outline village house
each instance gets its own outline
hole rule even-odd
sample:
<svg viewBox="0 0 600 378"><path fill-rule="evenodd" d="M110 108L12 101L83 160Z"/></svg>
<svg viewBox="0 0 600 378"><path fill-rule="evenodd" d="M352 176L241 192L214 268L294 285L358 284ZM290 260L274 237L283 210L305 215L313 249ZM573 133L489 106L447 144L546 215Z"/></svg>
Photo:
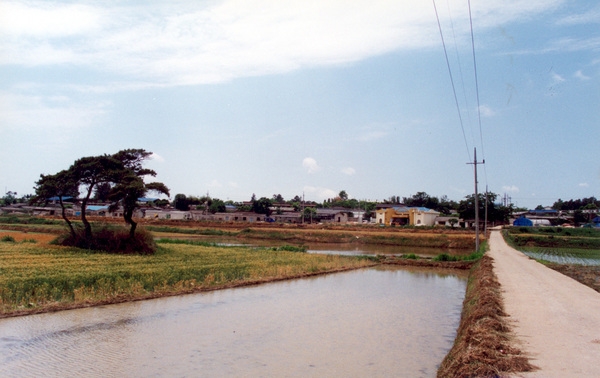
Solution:
<svg viewBox="0 0 600 378"><path fill-rule="evenodd" d="M440 214L440 213L431 209L423 207L417 207L397 206L395 207L381 207L376 210L376 223L382 225L400 225L423 226L431 226L435 225L435 220Z"/></svg>

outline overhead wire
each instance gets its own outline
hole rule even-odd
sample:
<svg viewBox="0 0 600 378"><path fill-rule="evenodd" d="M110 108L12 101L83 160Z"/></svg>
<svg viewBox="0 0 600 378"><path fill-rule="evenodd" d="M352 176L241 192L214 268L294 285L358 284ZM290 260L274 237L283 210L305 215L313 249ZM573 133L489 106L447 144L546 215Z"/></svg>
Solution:
<svg viewBox="0 0 600 378"><path fill-rule="evenodd" d="M458 45L451 12L449 0L446 1L448 10L448 14L454 42L454 45L457 62L462 89L465 106L465 110L467 117L467 125L471 125L471 113L469 109L469 102L467 98L467 94L462 67ZM473 145L475 145L475 142L472 130L471 131L471 137Z"/></svg>
<svg viewBox="0 0 600 378"><path fill-rule="evenodd" d="M471 160L471 156L464 128L464 125L457 96L456 89L449 60L446 46L443 34L438 12L437 7L434 0L432 0L437 20L439 31L443 46L446 62L450 78L452 88L459 119L467 153L469 161Z"/></svg>
<svg viewBox="0 0 600 378"><path fill-rule="evenodd" d="M485 161L485 151L483 142L483 138L481 116L481 110L479 90L478 80L478 76L476 60L475 47L473 25L472 17L471 4L470 0L468 0L469 19L470 23L471 40L473 61L475 83L475 87L477 104L478 124L479 128L480 140L483 161ZM487 172L485 164L483 164L484 168L484 172L486 184L487 186Z"/></svg>
<svg viewBox="0 0 600 378"><path fill-rule="evenodd" d="M481 147L481 155L485 163L485 151L483 138L480 95L476 56L472 13L471 2L468 0L469 23L470 29L473 66L474 77L477 108L477 118L479 133L479 143ZM462 114L459 103L451 67L448 55L447 48L440 20L439 14L435 0L432 0L444 51L447 67L449 74L456 106L461 126L463 137L469 158L471 161L471 155L466 136ZM463 93L465 97L465 104L468 108L468 102L466 97L466 93L459 54L457 53L457 59L463 85ZM485 164L483 164L485 176L486 185L487 187L487 170ZM452 30L454 34L454 25L450 16ZM450 14L450 8L448 4L448 10ZM473 140L474 145L478 143ZM467 109L467 116L469 114ZM456 37L455 44L456 46Z"/></svg>

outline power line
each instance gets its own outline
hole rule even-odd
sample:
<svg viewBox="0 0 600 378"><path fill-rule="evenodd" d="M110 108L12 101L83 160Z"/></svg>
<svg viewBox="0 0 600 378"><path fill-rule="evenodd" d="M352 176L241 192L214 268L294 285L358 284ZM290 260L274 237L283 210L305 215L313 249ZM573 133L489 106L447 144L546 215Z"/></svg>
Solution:
<svg viewBox="0 0 600 378"><path fill-rule="evenodd" d="M471 7L470 0L468 0L469 16L471 37L473 61L474 71L475 85L477 104L478 123L480 136L480 140L482 152L482 156L485 161L485 151L483 141L482 129L481 116L481 111L479 91L478 81L478 77L476 59L474 38L473 25ZM487 185L487 172L484 164L484 170L486 182Z"/></svg>
<svg viewBox="0 0 600 378"><path fill-rule="evenodd" d="M469 160L470 160L470 154L468 145L465 133L464 126L456 93L456 90L452 73L448 56L445 42L438 13L436 3L435 5L435 0L432 0L437 20L439 31L443 46L445 57L450 78L454 97L457 110L460 122L461 128L466 149Z"/></svg>
<svg viewBox="0 0 600 378"><path fill-rule="evenodd" d="M456 56L459 73L463 94L467 118L467 125L472 125L471 118L471 114L469 108L469 102L467 98L467 94L461 60L457 42L456 35L454 28L454 22L453 24L452 14L449 1L447 1L448 14L454 42L454 48ZM471 138L474 146L475 142L472 131L471 133Z"/></svg>

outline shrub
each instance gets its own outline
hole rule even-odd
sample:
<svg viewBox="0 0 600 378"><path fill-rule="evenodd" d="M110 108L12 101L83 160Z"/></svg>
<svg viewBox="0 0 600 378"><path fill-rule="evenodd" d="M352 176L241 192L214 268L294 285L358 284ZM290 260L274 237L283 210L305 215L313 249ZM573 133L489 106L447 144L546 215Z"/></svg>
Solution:
<svg viewBox="0 0 600 378"><path fill-rule="evenodd" d="M5 242L15 242L15 239L11 236L9 235L7 235L5 236L0 239L0 241Z"/></svg>
<svg viewBox="0 0 600 378"><path fill-rule="evenodd" d="M129 231L127 228L114 226L103 225L94 227L92 234L92 238L89 240L85 238L84 230L80 229L76 230L75 236L69 234L63 235L56 240L56 244L84 249L106 252L116 254L133 254L150 255L155 253L157 249L156 244L151 234L143 229L138 229L135 234L134 238L129 238Z"/></svg>
<svg viewBox="0 0 600 378"><path fill-rule="evenodd" d="M448 254L444 253L443 253L439 255L438 255L433 258L434 261L456 261L457 259L457 257L456 256L452 256Z"/></svg>
<svg viewBox="0 0 600 378"><path fill-rule="evenodd" d="M284 245L282 246L276 247L272 247L272 250L275 251L280 251L299 252L307 252L308 248L305 246L298 246Z"/></svg>

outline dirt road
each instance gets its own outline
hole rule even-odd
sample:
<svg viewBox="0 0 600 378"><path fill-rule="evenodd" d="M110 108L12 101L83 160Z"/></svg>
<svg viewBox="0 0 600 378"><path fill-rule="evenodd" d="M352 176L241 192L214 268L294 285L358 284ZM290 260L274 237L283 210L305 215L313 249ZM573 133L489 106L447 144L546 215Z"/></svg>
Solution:
<svg viewBox="0 0 600 378"><path fill-rule="evenodd" d="M519 373L516 377L600 377L600 293L531 259L507 245L498 230L493 230L490 239L490 255L494 260L494 270L502 288L505 310L510 316L509 321L517 338L521 350L529 356L531 363L541 369L531 373Z"/></svg>

